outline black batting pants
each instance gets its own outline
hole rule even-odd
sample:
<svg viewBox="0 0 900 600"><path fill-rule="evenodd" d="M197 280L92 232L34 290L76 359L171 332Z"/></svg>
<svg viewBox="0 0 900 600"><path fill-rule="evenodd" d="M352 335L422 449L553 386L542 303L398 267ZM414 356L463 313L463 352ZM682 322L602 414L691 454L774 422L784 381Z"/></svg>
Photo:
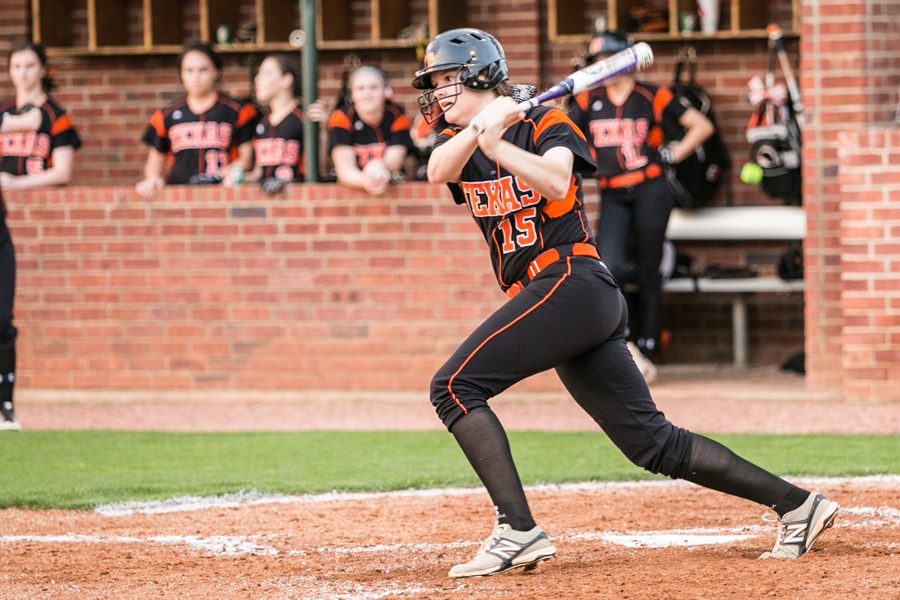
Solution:
<svg viewBox="0 0 900 600"><path fill-rule="evenodd" d="M595 258L569 257L547 267L516 296L503 305L471 334L434 376L431 387L431 400L448 430L455 421L522 379L553 367L576 401L600 426L606 434L632 462L652 472L675 477L683 476L691 456L691 433L671 424L654 404L648 389L627 348L624 336L627 320L625 301L609 271Z"/></svg>
<svg viewBox="0 0 900 600"><path fill-rule="evenodd" d="M15 343L17 335L17 331L13 324L13 307L15 294L16 274L16 264L14 246L8 229L4 223L0 220L0 405L12 402L16 367L16 356Z"/></svg>
<svg viewBox="0 0 900 600"><path fill-rule="evenodd" d="M636 301L630 324L630 338L635 340L644 354L651 357L658 348L662 324L662 278L660 270L665 235L674 200L664 177L658 177L632 188L610 189L603 190L601 194L601 215L598 228L598 245L603 259L616 279L621 283L632 280L637 284Z"/></svg>

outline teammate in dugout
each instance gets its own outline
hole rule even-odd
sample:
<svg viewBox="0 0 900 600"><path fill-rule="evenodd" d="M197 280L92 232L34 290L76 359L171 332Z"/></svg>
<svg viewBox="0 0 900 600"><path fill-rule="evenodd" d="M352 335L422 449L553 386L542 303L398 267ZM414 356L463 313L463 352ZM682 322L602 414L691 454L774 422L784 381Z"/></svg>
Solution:
<svg viewBox="0 0 900 600"><path fill-rule="evenodd" d="M21 427L14 410L13 400L16 366L16 346L17 330L13 325L13 308L15 292L16 274L15 250L6 221L7 209L1 192L0 195L0 431L19 431ZM44 108L37 108L32 104L19 105L17 113L0 112L0 137L11 133L32 132L39 129L46 120L46 112Z"/></svg>
<svg viewBox="0 0 900 600"><path fill-rule="evenodd" d="M7 133L0 136L0 186L4 191L21 190L45 186L68 184L71 180L74 151L80 147L81 141L68 114L50 95L55 89L55 84L48 72L49 68L46 52L42 46L29 42L13 46L8 59L10 78L16 90L15 97L0 103L0 112L14 113L24 106L31 105L39 107L42 117L40 123L31 131Z"/></svg>
<svg viewBox="0 0 900 600"><path fill-rule="evenodd" d="M302 182L304 178L303 141L303 126L304 116L300 107L301 83L299 67L293 59L284 55L272 55L263 60L254 79L255 98L263 106L261 117L255 128L252 140L255 168L244 178L248 181L259 181L264 191L271 194L278 193L288 182Z"/></svg>
<svg viewBox="0 0 900 600"><path fill-rule="evenodd" d="M185 47L179 61L180 77L186 93L184 98L153 114L142 139L150 147L142 180L136 186L136 190L143 198L150 199L166 184L221 184L228 186L239 183L252 161L251 139L258 116L255 108L219 92L218 83L222 68L221 58L207 44L198 43ZM239 168L230 170L232 162Z"/></svg>
<svg viewBox="0 0 900 600"><path fill-rule="evenodd" d="M410 121L402 107L389 100L390 90L386 75L379 69L369 66L361 66L350 75L348 83L352 103L349 107L335 109L328 120L329 146L338 182L351 187L364 190L373 195L383 194L391 182L399 177L408 153L414 148L410 135Z"/></svg>
<svg viewBox="0 0 900 600"><path fill-rule="evenodd" d="M629 347L648 382L655 380L656 370L651 361L659 349L662 314L662 278L660 268L667 225L675 201L664 173L668 164L675 164L689 155L714 132L714 125L699 111L678 101L669 89L638 81L633 74L625 74L608 82L603 86L579 94L570 105L568 114L588 139L595 154L601 193L601 214L598 228L599 248L614 277L621 282L630 279L629 271L633 270L638 288L629 324ZM586 62L593 63L632 46L631 40L618 32L601 32L591 37ZM662 120L677 122L687 130L683 139L670 145L663 145Z"/></svg>
<svg viewBox="0 0 900 600"><path fill-rule="evenodd" d="M431 402L488 491L496 510L497 526L472 560L450 568L450 577L485 576L519 567L531 568L556 554L556 549L532 517L502 426L488 404L489 399L530 375L554 368L571 395L630 460L642 468L757 502L776 511L781 520L777 542L762 558L798 558L833 521L839 505L818 493L804 490L742 459L721 444L673 425L656 407L626 345L627 306L615 280L598 255L583 204L582 179L595 171L587 140L562 110L540 106L521 114L511 98L503 49L493 36L477 29L457 29L437 35L426 48L424 68L418 71L412 85L426 92L418 99L425 115L431 117L439 108L451 125L439 135L428 165L429 181L447 183L456 204L465 204L485 237L498 283L510 299L473 332L434 376L431 386Z"/></svg>

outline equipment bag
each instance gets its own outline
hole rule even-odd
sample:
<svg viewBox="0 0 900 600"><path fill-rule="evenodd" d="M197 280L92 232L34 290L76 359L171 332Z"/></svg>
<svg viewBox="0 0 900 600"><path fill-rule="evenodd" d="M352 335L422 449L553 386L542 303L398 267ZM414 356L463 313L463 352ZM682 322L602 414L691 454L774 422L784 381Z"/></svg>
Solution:
<svg viewBox="0 0 900 600"><path fill-rule="evenodd" d="M801 136L799 127L788 103L779 104L769 98L757 105L750 119L746 133L747 140L751 145L750 159L762 168L763 177L760 183L763 191L771 197L780 199L787 205L800 205L802 196L801 163Z"/></svg>
<svg viewBox="0 0 900 600"><path fill-rule="evenodd" d="M728 151L720 136L716 127L716 131L690 155L668 171L668 182L675 196L676 205L683 208L696 208L707 204L724 179L727 171L732 165ZM676 59L674 77L671 90L676 98L700 111L716 126L716 122L713 112L711 100L703 88L696 84L696 51L692 47L679 53ZM671 141L680 140L687 130L678 123L670 123L663 121L663 128L666 140ZM687 63L688 77L687 83L682 81L682 74Z"/></svg>

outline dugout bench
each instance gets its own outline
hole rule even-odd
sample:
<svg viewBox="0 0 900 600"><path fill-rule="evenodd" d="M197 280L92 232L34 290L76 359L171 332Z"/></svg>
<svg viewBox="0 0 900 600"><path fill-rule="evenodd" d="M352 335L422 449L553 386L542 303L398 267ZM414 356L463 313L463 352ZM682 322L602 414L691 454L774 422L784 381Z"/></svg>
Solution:
<svg viewBox="0 0 900 600"><path fill-rule="evenodd" d="M674 208L668 226L666 238L674 242L685 241L713 241L804 240L806 232L806 217L802 207L788 206L749 206L745 207L714 207L690 210ZM735 367L747 367L747 302L754 293L802 293L804 289L804 280L786 281L774 276L729 279L700 277L696 278L676 278L664 282L663 290L668 293L721 293L730 295L732 304L733 355Z"/></svg>

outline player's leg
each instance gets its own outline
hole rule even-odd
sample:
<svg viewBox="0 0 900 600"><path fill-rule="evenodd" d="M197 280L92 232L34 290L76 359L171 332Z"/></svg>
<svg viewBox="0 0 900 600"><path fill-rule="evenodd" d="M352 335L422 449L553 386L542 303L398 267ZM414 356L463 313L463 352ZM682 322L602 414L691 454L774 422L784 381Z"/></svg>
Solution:
<svg viewBox="0 0 900 600"><path fill-rule="evenodd" d="M662 322L662 278L660 270L664 241L669 217L674 204L674 199L663 176L643 183L634 194L635 250L638 289L636 309L638 313L632 320L635 324L635 331L631 334L638 347L645 356L652 358L658 349Z"/></svg>
<svg viewBox="0 0 900 600"><path fill-rule="evenodd" d="M474 560L451 570L451 576L466 576L490 574L555 555L555 550L534 522L512 457L504 429L487 404L489 399L524 378L548 369L572 356L580 354L607 336L618 323L611 317L600 312L589 302L584 302L583 283L585 277L596 278L583 264L597 265L597 260L574 258L550 266L522 292L504 305L473 332L435 376L432 382L431 397L438 413L457 441L487 490L497 510L500 529L488 540L487 545L518 549L505 551L496 547L492 552L480 552ZM576 269L579 273L571 274L570 262L582 263ZM498 559L499 554L513 552L507 560Z"/></svg>
<svg viewBox="0 0 900 600"><path fill-rule="evenodd" d="M613 190L603 190L601 198L601 214L598 224L598 246L602 259L616 280L621 286L629 279L631 259L629 255L629 247L633 225L632 218L632 207L625 192Z"/></svg>
<svg viewBox="0 0 900 600"><path fill-rule="evenodd" d="M605 190L602 194L602 210L599 225L599 247L603 261L621 286L635 283L636 229L634 210L635 193L627 190ZM657 375L655 365L642 354L634 342L638 337L638 333L642 328L640 311L629 310L629 318L625 337L630 340L628 345L633 357L646 381L651 382L655 380ZM623 292L630 305L636 304L640 297L640 290L631 293Z"/></svg>
<svg viewBox="0 0 900 600"><path fill-rule="evenodd" d="M646 384L633 362L620 331L597 348L557 368L560 377L577 402L601 427L608 436L631 461L651 472L684 479L709 488L753 501L774 509L782 519L782 533L773 552L765 554L779 558L794 558L804 553L823 530L831 525L838 506L822 496L800 488L736 455L722 444L673 425L655 405ZM611 300L606 303L612 311Z"/></svg>
<svg viewBox="0 0 900 600"><path fill-rule="evenodd" d="M14 431L21 428L15 415L13 403L13 391L15 379L16 361L15 342L18 330L12 325L16 273L14 247L6 225L0 225L0 431Z"/></svg>

